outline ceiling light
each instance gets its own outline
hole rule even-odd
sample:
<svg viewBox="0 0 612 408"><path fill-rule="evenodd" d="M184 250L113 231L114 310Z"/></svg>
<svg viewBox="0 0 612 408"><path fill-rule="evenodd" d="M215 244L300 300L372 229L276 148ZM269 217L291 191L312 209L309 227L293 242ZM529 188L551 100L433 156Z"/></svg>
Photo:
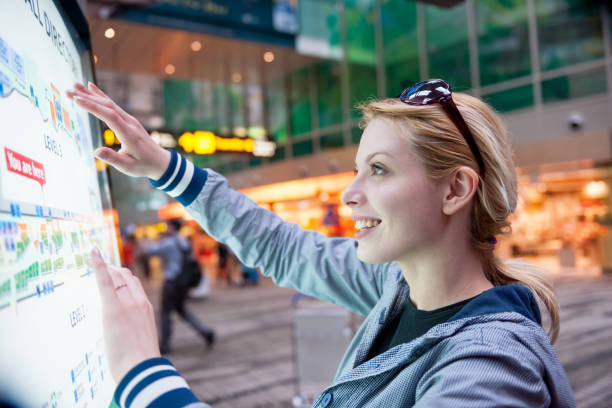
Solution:
<svg viewBox="0 0 612 408"><path fill-rule="evenodd" d="M169 64L165 66L164 70L166 74L171 75L175 73L175 66L173 64Z"/></svg>
<svg viewBox="0 0 612 408"><path fill-rule="evenodd" d="M233 73L231 78L232 80L232 82L237 83L241 82L242 78L241 74L236 72L237 73Z"/></svg>
<svg viewBox="0 0 612 408"><path fill-rule="evenodd" d="M275 57L273 52L269 51L268 51L264 53L263 58L265 62L269 63L273 62Z"/></svg>
<svg viewBox="0 0 612 408"><path fill-rule="evenodd" d="M106 38L111 39L115 37L115 30L113 28L109 28L105 30L105 34L104 34Z"/></svg>
<svg viewBox="0 0 612 408"><path fill-rule="evenodd" d="M192 51L196 52L202 49L202 43L199 41L194 41L191 43L191 47Z"/></svg>

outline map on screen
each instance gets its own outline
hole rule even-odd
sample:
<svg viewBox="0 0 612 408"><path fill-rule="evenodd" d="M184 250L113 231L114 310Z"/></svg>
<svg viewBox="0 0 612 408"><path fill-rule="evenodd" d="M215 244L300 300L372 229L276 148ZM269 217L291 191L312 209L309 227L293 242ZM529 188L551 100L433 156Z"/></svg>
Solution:
<svg viewBox="0 0 612 408"><path fill-rule="evenodd" d="M109 261L118 264L117 244L112 212L102 204L108 201L108 185L104 173L97 171L93 150L99 143L99 130L92 118L66 97L65 92L77 82L91 80L90 52L73 26L73 18L54 0L3 0L0 5L0 332L0 397L12 399L25 407L68 407L109 406L114 385L106 363L100 316L100 305L95 279L87 263L91 248L98 247Z"/></svg>

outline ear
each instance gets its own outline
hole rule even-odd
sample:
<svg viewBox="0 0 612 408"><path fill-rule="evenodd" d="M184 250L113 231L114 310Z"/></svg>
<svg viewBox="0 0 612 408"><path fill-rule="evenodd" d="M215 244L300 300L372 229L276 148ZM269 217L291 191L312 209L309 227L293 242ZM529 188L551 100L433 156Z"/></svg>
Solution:
<svg viewBox="0 0 612 408"><path fill-rule="evenodd" d="M469 206L473 197L477 190L479 181L479 177L474 170L466 166L462 166L457 169L447 178L445 188L445 193L442 204L442 210L445 215L452 215Z"/></svg>

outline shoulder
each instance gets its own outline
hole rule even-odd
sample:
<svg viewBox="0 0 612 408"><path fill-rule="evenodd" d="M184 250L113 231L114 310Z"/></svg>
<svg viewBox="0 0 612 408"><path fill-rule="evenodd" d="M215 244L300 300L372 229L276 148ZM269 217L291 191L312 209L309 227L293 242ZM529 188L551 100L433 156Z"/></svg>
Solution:
<svg viewBox="0 0 612 408"><path fill-rule="evenodd" d="M546 368L545 360L551 358L552 345L541 326L527 320L522 321L518 316L516 321L502 320L485 321L469 325L441 342L438 346L443 350L436 364L442 366L461 361L478 361L482 364L501 371L518 369L527 370L536 375L543 375ZM519 315L515 313L504 313L503 315Z"/></svg>

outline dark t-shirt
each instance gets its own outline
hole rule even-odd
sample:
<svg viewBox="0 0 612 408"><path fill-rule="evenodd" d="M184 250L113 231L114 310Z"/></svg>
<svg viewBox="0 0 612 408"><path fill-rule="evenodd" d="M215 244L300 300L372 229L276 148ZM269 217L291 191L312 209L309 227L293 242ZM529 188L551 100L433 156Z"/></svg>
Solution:
<svg viewBox="0 0 612 408"><path fill-rule="evenodd" d="M473 297L468 299L430 311L419 310L415 308L410 300L407 301L402 314L396 317L395 321L389 324L390 330L380 333L369 353L369 358L372 358L400 344L407 343L421 336L434 326L445 322L461 310L461 308L476 297ZM392 330L395 326L395 331Z"/></svg>

